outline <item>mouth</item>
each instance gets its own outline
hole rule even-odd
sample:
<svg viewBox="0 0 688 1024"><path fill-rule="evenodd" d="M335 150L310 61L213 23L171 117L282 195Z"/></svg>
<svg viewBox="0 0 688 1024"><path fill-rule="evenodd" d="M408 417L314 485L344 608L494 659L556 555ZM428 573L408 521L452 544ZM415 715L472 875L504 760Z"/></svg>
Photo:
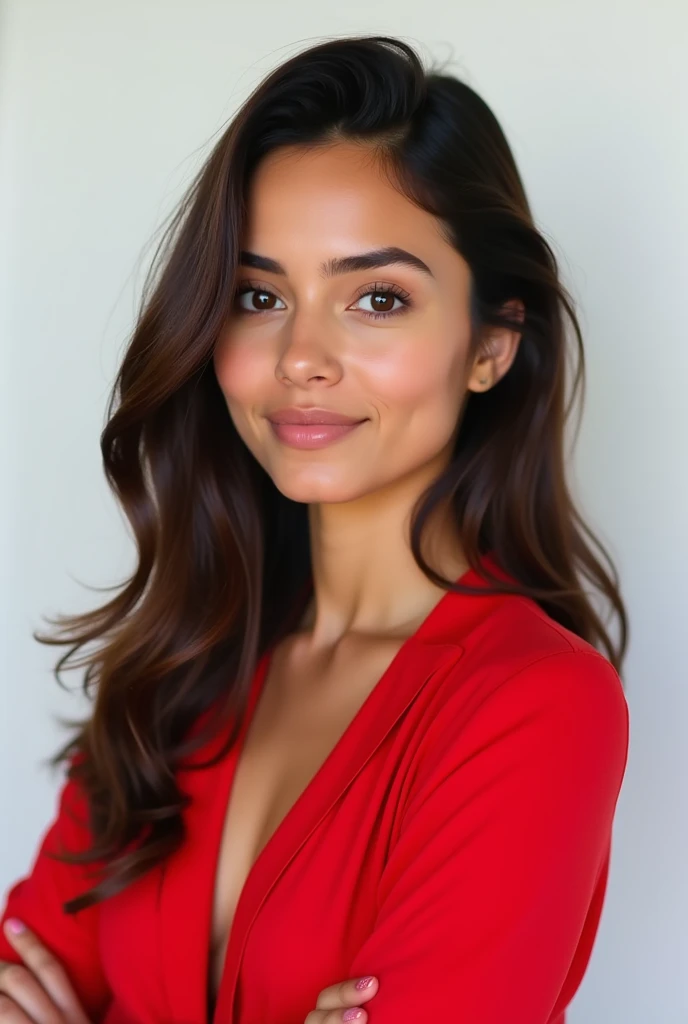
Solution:
<svg viewBox="0 0 688 1024"><path fill-rule="evenodd" d="M325 447L350 435L368 420L364 420L351 423L325 423L313 424L291 423L279 423L269 419L271 428L275 436L283 443L291 447L299 449L317 449Z"/></svg>

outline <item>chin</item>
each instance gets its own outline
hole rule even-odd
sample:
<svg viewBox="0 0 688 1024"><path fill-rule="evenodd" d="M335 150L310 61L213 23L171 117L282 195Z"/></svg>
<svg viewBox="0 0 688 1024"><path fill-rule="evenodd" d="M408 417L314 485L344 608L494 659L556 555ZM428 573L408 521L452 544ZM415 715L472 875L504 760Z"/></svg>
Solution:
<svg viewBox="0 0 688 1024"><path fill-rule="evenodd" d="M361 490L360 477L357 481L349 480L335 479L324 474L297 473L293 469L282 472L273 473L267 470L278 490L286 497L292 501L309 504L331 504L352 501L362 496L365 492Z"/></svg>

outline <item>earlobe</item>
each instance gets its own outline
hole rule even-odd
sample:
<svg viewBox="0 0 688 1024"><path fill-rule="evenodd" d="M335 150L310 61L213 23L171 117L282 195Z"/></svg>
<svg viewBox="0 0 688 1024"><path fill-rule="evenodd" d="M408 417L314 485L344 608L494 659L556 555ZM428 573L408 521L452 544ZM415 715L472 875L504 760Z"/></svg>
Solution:
<svg viewBox="0 0 688 1024"><path fill-rule="evenodd" d="M492 385L492 374L484 366L479 369L476 367L470 377L467 389L471 391L481 392L488 390Z"/></svg>

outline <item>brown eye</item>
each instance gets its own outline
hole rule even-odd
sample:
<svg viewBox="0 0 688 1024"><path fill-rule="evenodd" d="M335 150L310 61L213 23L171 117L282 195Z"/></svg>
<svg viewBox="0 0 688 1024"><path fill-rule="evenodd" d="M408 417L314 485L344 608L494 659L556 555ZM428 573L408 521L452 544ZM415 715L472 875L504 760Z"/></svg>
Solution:
<svg viewBox="0 0 688 1024"><path fill-rule="evenodd" d="M267 289L248 286L238 290L236 297L238 306L241 311L249 313L258 313L266 311L271 311L275 309L274 301L281 301L272 292ZM242 301L244 296L249 296L253 296L245 302Z"/></svg>
<svg viewBox="0 0 688 1024"><path fill-rule="evenodd" d="M406 293L402 293L395 287L384 286L370 289L359 297L355 302L359 303L365 300L370 300L370 309L358 308L364 315L373 319L389 317L406 312L411 305L410 298ZM393 307L396 300L400 304L395 308Z"/></svg>
<svg viewBox="0 0 688 1024"><path fill-rule="evenodd" d="M373 312L390 312L394 307L394 302L397 297L390 292L373 292L363 298L370 297Z"/></svg>

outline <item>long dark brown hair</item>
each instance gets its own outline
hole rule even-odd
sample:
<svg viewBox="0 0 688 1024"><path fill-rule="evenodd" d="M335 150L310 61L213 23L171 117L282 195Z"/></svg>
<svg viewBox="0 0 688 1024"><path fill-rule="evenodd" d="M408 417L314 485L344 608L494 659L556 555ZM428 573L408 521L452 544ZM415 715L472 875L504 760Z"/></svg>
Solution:
<svg viewBox="0 0 688 1024"><path fill-rule="evenodd" d="M474 570L488 550L518 587L484 576L497 590L528 595L555 620L600 649L620 673L627 642L627 618L613 561L575 507L566 482L565 425L585 386L581 332L552 249L536 226L509 146L494 114L474 90L440 68L426 70L410 45L388 36L362 36L319 42L283 63L254 90L225 130L165 229L145 282L138 317L111 394L100 442L105 474L131 525L137 548L137 565L112 598L92 612L46 620L58 628L50 635L33 634L39 642L69 646L54 669L84 668L83 688L93 705L87 722L70 722L72 738L51 761L69 761L68 775L83 786L89 809L93 849L64 859L107 864L99 884L64 906L69 913L112 895L174 851L184 840L181 812L187 799L178 786L174 770L219 727L230 725L220 757L237 738L252 675L263 652L294 628L312 593L307 506L281 494L236 432L214 372L212 351L232 306L249 179L262 157L284 144L322 145L351 140L367 144L405 196L440 219L444 232L471 269L473 345L487 325L511 327L522 334L514 364L493 389L466 397L451 463L416 504L412 533L412 554L429 579L448 590L476 593L437 574L420 553L424 525L439 502L452 510L466 559ZM620 630L615 642L591 598L604 599ZM517 296L525 306L524 322L505 316L504 303ZM205 728L190 737L189 727L213 706ZM567 359L573 370L567 398Z"/></svg>

